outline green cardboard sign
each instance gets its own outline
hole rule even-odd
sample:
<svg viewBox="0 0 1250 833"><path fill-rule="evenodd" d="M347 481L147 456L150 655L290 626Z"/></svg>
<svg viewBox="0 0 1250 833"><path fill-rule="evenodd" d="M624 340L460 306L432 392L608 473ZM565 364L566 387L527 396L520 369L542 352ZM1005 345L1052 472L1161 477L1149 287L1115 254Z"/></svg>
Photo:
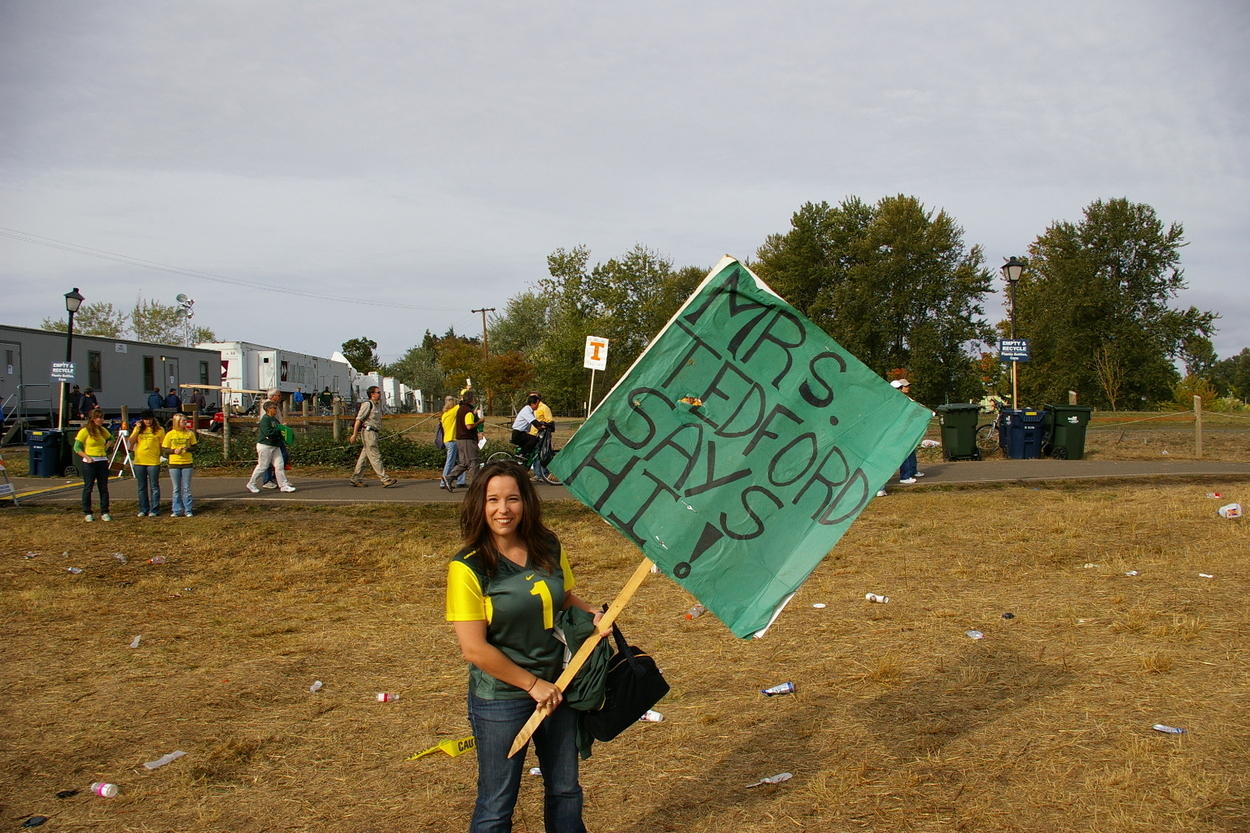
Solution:
<svg viewBox="0 0 1250 833"><path fill-rule="evenodd" d="M551 467L574 495L611 523L741 638L763 631L923 436L931 413L887 384L731 257L717 266L556 457Z"/></svg>

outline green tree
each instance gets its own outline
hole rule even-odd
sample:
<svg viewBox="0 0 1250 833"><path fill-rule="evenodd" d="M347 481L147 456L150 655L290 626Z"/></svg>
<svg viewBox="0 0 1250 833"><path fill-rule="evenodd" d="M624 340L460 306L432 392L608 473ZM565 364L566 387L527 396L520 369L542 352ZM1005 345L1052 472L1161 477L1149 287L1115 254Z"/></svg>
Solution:
<svg viewBox="0 0 1250 833"><path fill-rule="evenodd" d="M1210 373L1211 381L1221 396L1232 396L1245 400L1250 398L1250 348L1243 348L1239 354L1220 360L1213 365Z"/></svg>
<svg viewBox="0 0 1250 833"><path fill-rule="evenodd" d="M130 313L131 324L136 340L155 344L184 344L186 339L187 323L186 315L181 306L162 304L155 300L139 299Z"/></svg>
<svg viewBox="0 0 1250 833"><path fill-rule="evenodd" d="M381 368L382 364L380 358L376 352L377 342L366 337L358 337L342 343L340 348L343 355L357 372L364 374L371 373Z"/></svg>
<svg viewBox="0 0 1250 833"><path fill-rule="evenodd" d="M119 310L110 302L84 303L75 315L74 320L75 333L85 335L100 336L110 338L124 338L129 330L129 315ZM68 327L68 315L64 318L56 319L44 318L41 324L41 329L65 333Z"/></svg>
<svg viewBox="0 0 1250 833"><path fill-rule="evenodd" d="M427 408L434 410L442 409L440 398L445 392L445 375L439 365L435 339L428 330L422 344L411 347L399 360L382 368L384 375L393 377L413 388L420 390L424 394Z"/></svg>
<svg viewBox="0 0 1250 833"><path fill-rule="evenodd" d="M1052 224L1030 247L1028 264L1015 290L1017 336L1031 340L1031 361L1022 367L1021 390L1027 402L1065 401L1067 389L1075 390L1097 405L1134 408L1171 400L1179 376L1174 365L1187 341L1212 335L1215 315L1192 307L1181 311L1168 304L1185 287L1179 253L1185 243L1180 223L1164 226L1152 207L1120 198L1089 204L1080 223L1063 221Z"/></svg>
<svg viewBox="0 0 1250 833"><path fill-rule="evenodd" d="M540 349L550 329L554 311L549 296L541 292L530 290L514 296L507 301L502 316L492 316L489 328L490 344L493 350L500 352L518 351L532 353Z"/></svg>
<svg viewBox="0 0 1250 833"><path fill-rule="evenodd" d="M964 245L963 230L946 211L931 211L914 197L899 195L882 199L871 205L853 196L834 207L825 202L804 204L792 217L788 233L770 235L759 249L753 269L778 292L868 366L883 376L892 368L906 368L919 400L932 403L980 398L984 393L976 348L993 335L983 318L982 298L990 291L990 272L984 268L981 247Z"/></svg>
<svg viewBox="0 0 1250 833"><path fill-rule="evenodd" d="M1181 346L1181 357L1186 375L1208 378L1218 359L1211 340L1205 336L1194 334L1183 339Z"/></svg>

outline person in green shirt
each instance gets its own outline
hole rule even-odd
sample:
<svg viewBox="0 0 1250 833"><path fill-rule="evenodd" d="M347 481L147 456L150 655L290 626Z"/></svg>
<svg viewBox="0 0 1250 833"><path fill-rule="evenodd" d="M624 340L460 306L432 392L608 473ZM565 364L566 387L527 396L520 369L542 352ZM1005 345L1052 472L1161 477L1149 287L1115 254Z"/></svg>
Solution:
<svg viewBox="0 0 1250 833"><path fill-rule="evenodd" d="M258 493L260 489L257 482L267 470L274 469L280 492L293 492L297 490L287 481L281 453L284 442L282 424L278 415L278 403L270 399L263 403L264 415L259 422L256 448L258 457L258 462L246 486L249 492Z"/></svg>
<svg viewBox="0 0 1250 833"><path fill-rule="evenodd" d="M108 484L109 474L107 452L112 435L105 426L103 411L97 407L89 411L87 425L77 433L72 450L81 458L80 470L83 477L83 487L81 501L82 510L87 522L94 521L92 502L93 485L98 489L102 521L110 521Z"/></svg>
<svg viewBox="0 0 1250 833"><path fill-rule="evenodd" d="M586 833L582 818L583 794L578 780L577 717L554 683L563 669L564 646L553 633L557 611L572 607L588 612L597 623L602 614L571 591L576 587L568 558L557 536L543 524L540 503L527 471L514 462L490 463L472 480L461 507L460 524L464 546L449 562L445 617L452 623L463 656L469 663L469 714L478 760L478 789L470 831L509 830L526 754L507 757L512 741L538 706L552 710L532 736L544 781L545 830L560 833Z"/></svg>

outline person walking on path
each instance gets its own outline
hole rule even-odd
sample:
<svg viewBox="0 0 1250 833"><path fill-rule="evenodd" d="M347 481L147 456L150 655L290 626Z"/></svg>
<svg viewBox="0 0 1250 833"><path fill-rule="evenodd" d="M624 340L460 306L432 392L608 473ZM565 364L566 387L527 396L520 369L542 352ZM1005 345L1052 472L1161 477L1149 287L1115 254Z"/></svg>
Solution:
<svg viewBox="0 0 1250 833"><path fill-rule="evenodd" d="M459 513L462 547L447 565L446 618L452 625L463 657L468 661L468 713L478 761L477 796L469 829L475 833L510 830L524 768L525 751L509 759L507 754L513 740L538 705L552 710L532 736L544 784L544 830L554 833L584 833L583 794L578 775L578 717L554 682L562 671L565 649L554 628L556 612L575 607L591 615L596 625L603 614L573 592L576 586L570 561L557 535L543 524L541 503L525 469L512 461L488 464L471 483Z"/></svg>
<svg viewBox="0 0 1250 833"><path fill-rule="evenodd" d="M109 511L110 504L108 488L109 470L107 452L112 435L104 425L104 413L96 406L88 413L88 424L77 432L73 446L74 451L81 459L80 469L83 477L83 487L81 501L85 521L93 522L92 491L93 485L98 489L102 521L112 521Z"/></svg>
<svg viewBox="0 0 1250 833"><path fill-rule="evenodd" d="M440 487L451 492L453 482L448 476L456 464L458 459L457 446L455 438L455 424L457 409L457 401L455 396L444 396L444 408L440 418L440 425L442 433L443 445L446 454L445 462L440 480ZM462 487L466 484L462 473L455 485Z"/></svg>
<svg viewBox="0 0 1250 833"><path fill-rule="evenodd" d="M268 489L273 489L279 487L273 469L265 471L260 487ZM267 390L267 401L275 403L281 413L281 391L275 388ZM281 447L280 457L281 456L280 464L283 470L288 469L289 450L288 445L284 443Z"/></svg>
<svg viewBox="0 0 1250 833"><path fill-rule="evenodd" d="M353 474L349 481L352 486L362 487L366 485L362 478L364 464L367 460L381 481L384 488L397 485L398 481L387 474L380 454L378 445L383 409L381 402L381 389L377 386L370 386L367 390L367 399L360 405L348 443L354 443L359 436L363 445L357 460Z"/></svg>
<svg viewBox="0 0 1250 833"><path fill-rule="evenodd" d="M276 401L268 400L263 403L264 416L260 420L258 426L258 437L256 446L258 461L246 485L248 492L257 493L261 490L256 481L268 470L275 470L280 492L295 492L296 488L289 484L281 460L281 450L285 440L281 421L278 415L278 405Z"/></svg>
<svg viewBox="0 0 1250 833"><path fill-rule="evenodd" d="M170 430L165 434L161 450L168 459L168 465L172 488L171 517L193 517L193 506L191 484L193 469L193 448L197 443L196 432L187 428L187 418L182 413L175 413L172 418Z"/></svg>
<svg viewBox="0 0 1250 833"><path fill-rule="evenodd" d="M135 423L126 440L128 447L132 453L132 460L138 495L138 517L159 517L161 448L166 433L157 421L152 411L148 410L143 412Z"/></svg>
<svg viewBox="0 0 1250 833"><path fill-rule="evenodd" d="M465 388L460 393L460 402L455 411L455 436L457 447L457 462L445 478L447 491L454 491L453 480L467 472L467 482L471 488L479 468L479 450L477 442L478 435L477 424L479 420L474 410L475 394L471 388Z"/></svg>

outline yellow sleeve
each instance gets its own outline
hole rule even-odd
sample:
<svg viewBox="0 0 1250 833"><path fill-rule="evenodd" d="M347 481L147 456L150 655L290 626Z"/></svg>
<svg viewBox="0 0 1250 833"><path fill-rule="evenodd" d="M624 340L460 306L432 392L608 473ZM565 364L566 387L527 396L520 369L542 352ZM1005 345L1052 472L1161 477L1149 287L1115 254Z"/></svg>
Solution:
<svg viewBox="0 0 1250 833"><path fill-rule="evenodd" d="M187 446L194 446L198 444L197 435L193 432L187 432Z"/></svg>
<svg viewBox="0 0 1250 833"><path fill-rule="evenodd" d="M467 427L471 427L476 424L475 414L473 412L469 412L465 417L464 422Z"/></svg>
<svg viewBox="0 0 1250 833"><path fill-rule="evenodd" d="M487 602L483 595L481 585L477 576L469 566L459 561L453 561L449 564L446 599L446 621L452 622L461 621L489 621Z"/></svg>
<svg viewBox="0 0 1250 833"><path fill-rule="evenodd" d="M561 544L560 561L560 567L563 574L564 588L566 592L574 590L576 585L571 566L568 560L566 551Z"/></svg>

